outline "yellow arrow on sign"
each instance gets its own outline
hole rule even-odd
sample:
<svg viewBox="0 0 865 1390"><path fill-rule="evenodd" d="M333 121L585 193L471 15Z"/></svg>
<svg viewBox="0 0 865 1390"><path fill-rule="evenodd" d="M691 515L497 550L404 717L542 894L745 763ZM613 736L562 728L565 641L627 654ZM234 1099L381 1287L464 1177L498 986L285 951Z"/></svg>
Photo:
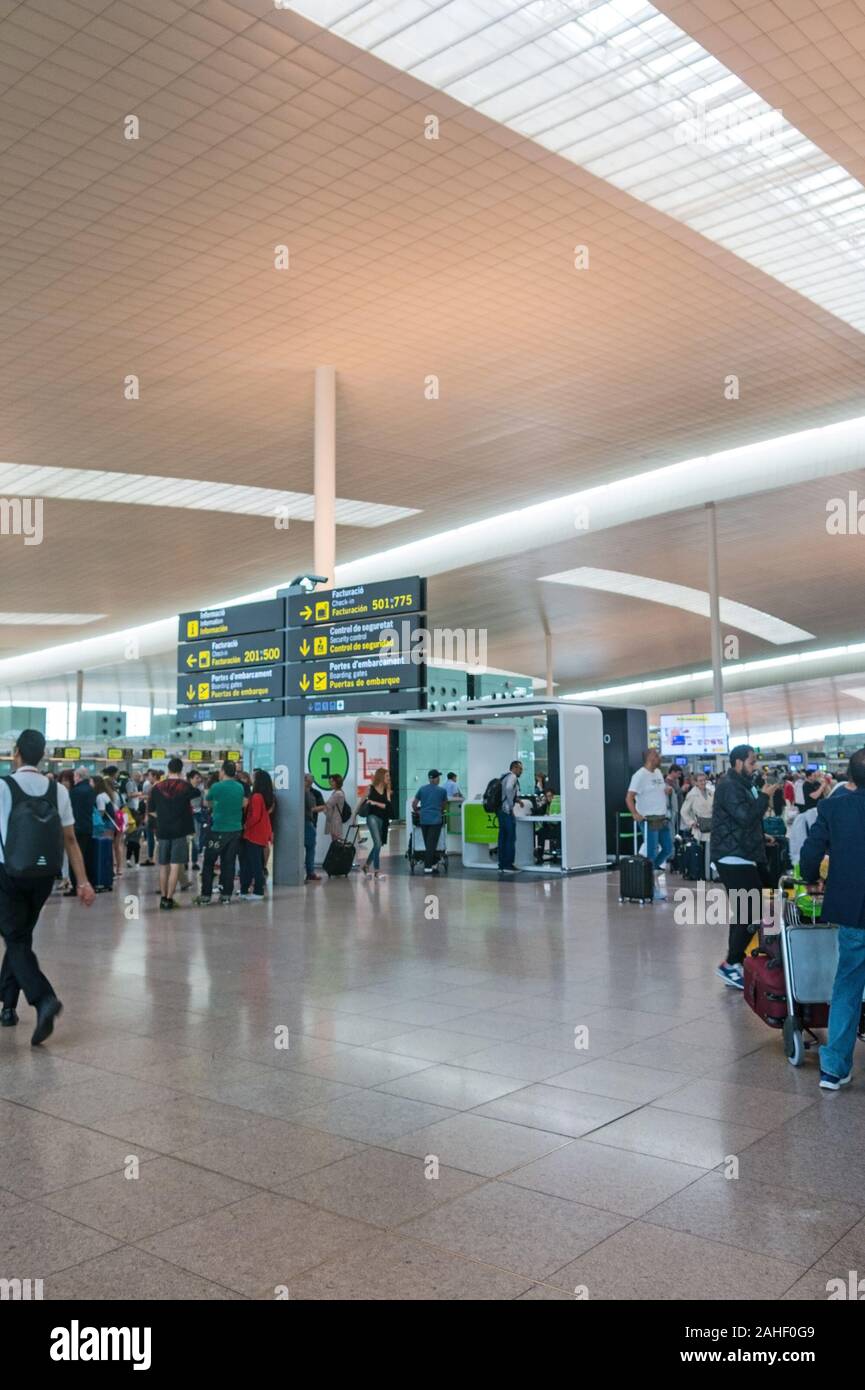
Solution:
<svg viewBox="0 0 865 1390"><path fill-rule="evenodd" d="M186 663L189 668L193 668L196 663L196 654L190 653L186 659Z"/></svg>
<svg viewBox="0 0 865 1390"><path fill-rule="evenodd" d="M308 620L312 615L312 609L307 605L304 609L300 610L300 615L304 620Z"/></svg>
<svg viewBox="0 0 865 1390"><path fill-rule="evenodd" d="M302 655L307 655L310 649L308 641L304 639L300 646L300 651Z"/></svg>
<svg viewBox="0 0 865 1390"><path fill-rule="evenodd" d="M303 675L300 679L299 684L301 689L305 692L309 687L310 682L307 676Z"/></svg>
<svg viewBox="0 0 865 1390"><path fill-rule="evenodd" d="M190 684L188 684L186 692L187 699L191 701L195 698L195 687Z"/></svg>

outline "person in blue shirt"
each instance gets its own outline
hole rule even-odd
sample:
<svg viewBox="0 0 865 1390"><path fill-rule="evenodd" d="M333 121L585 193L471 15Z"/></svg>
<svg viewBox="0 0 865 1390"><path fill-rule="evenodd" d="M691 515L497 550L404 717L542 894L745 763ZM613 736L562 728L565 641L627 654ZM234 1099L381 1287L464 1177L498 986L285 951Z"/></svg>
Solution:
<svg viewBox="0 0 865 1390"><path fill-rule="evenodd" d="M431 769L428 774L428 783L418 789L412 803L412 811L418 813L425 849L425 874L437 873L438 844L448 799L447 790L440 785L441 774L439 770Z"/></svg>

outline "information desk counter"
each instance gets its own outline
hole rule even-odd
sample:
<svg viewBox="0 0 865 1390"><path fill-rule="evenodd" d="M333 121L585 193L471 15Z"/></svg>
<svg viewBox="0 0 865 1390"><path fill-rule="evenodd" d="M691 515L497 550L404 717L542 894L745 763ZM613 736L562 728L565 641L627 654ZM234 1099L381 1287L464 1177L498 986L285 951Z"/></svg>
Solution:
<svg viewBox="0 0 865 1390"><path fill-rule="evenodd" d="M462 862L467 867L498 872L498 864L495 852L498 840L498 818L495 813L487 812L481 802L467 802L462 805ZM558 810L554 813L516 817L516 847L514 863L521 870L545 873L562 872L561 864L535 863L535 827L540 824L561 825L562 814ZM557 798L553 805L559 805Z"/></svg>

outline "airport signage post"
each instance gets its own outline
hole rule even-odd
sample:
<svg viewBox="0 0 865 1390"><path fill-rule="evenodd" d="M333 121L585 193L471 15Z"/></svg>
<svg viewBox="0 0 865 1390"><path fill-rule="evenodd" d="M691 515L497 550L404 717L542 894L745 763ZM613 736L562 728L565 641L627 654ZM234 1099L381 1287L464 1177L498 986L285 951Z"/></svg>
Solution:
<svg viewBox="0 0 865 1390"><path fill-rule="evenodd" d="M177 662L177 705L179 710L206 711L207 717L241 718L281 714L285 677L285 602L282 598L232 606L216 606L184 613L179 616Z"/></svg>

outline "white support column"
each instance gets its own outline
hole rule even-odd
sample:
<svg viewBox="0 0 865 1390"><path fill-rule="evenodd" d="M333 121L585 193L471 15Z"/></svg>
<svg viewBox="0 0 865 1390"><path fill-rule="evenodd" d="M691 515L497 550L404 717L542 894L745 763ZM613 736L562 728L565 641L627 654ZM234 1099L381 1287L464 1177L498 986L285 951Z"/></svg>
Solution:
<svg viewBox="0 0 865 1390"><path fill-rule="evenodd" d="M722 641L720 616L719 574L716 513L714 502L706 503L708 540L711 648L713 679L713 711L720 712L724 710L724 697L722 671Z"/></svg>
<svg viewBox="0 0 865 1390"><path fill-rule="evenodd" d="M314 567L316 575L326 576L328 588L333 586L335 569L336 425L336 375L334 366L322 366L315 369L314 472Z"/></svg>
<svg viewBox="0 0 865 1390"><path fill-rule="evenodd" d="M548 698L552 698L554 693L553 668L553 641L551 633L545 632L545 639L546 669L546 694Z"/></svg>

